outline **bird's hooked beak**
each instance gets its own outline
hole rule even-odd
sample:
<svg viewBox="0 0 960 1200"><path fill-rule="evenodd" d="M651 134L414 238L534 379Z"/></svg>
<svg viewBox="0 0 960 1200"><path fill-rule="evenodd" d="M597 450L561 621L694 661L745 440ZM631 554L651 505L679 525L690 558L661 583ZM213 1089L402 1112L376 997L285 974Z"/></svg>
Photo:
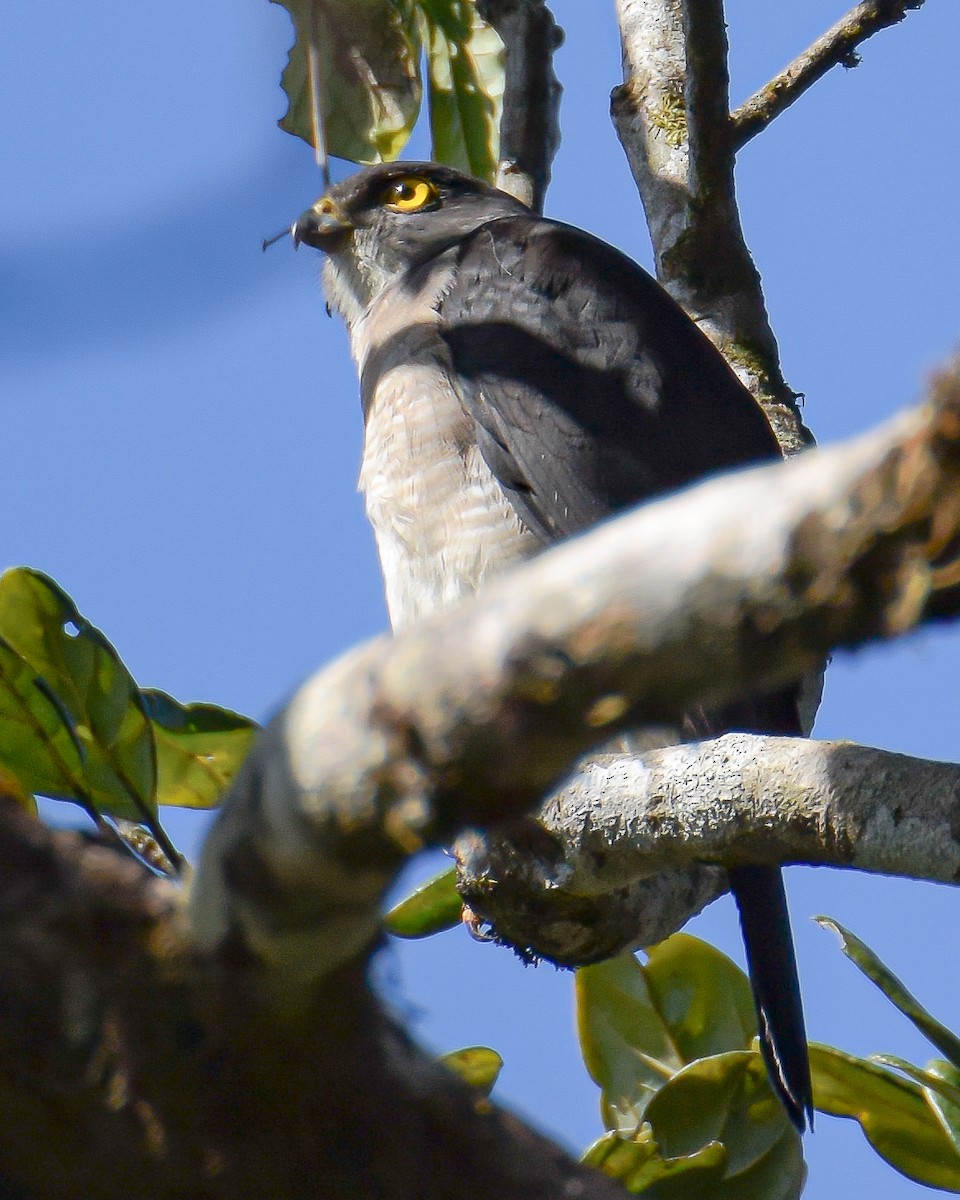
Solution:
<svg viewBox="0 0 960 1200"><path fill-rule="evenodd" d="M353 231L353 225L335 202L325 195L301 215L291 228L290 232L295 248L304 243L315 248L327 251L335 250L344 243Z"/></svg>

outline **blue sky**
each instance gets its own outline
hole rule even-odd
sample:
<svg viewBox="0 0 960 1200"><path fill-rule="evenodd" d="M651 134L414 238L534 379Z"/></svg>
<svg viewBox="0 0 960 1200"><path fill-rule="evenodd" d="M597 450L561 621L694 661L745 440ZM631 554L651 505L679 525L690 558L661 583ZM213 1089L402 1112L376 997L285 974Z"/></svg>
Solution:
<svg viewBox="0 0 960 1200"><path fill-rule="evenodd" d="M141 683L267 717L309 671L386 625L378 569L355 486L361 433L356 384L342 329L324 315L312 252L260 251L261 238L288 224L321 189L309 148L275 129L285 105L277 83L291 35L286 13L262 0L248 0L229 12L208 0L139 6L109 0L77 7L44 0L15 10L0 48L0 152L7 167L0 197L0 320L5 516L0 532L0 564L28 563L53 574L116 645ZM834 72L742 152L738 180L745 230L763 279L789 382L806 396L805 418L823 443L862 431L918 397L926 373L960 341L956 278L958 260L956 115L960 108L960 5L936 1L865 45L860 69ZM386 954L380 978L423 1038L439 1050L486 1041L507 1059L500 1096L576 1148L598 1134L597 1101L573 1044L570 978L547 968L529 969L458 931ZM869 942L939 1017L960 1029L954 943L960 896L943 887L796 867L787 872L811 1036L861 1054L882 1050L923 1061L929 1050L808 918L826 911ZM607 115L609 89L618 81L619 57L611 4L557 0L553 7L569 36L556 64L564 83L563 142L546 211L607 238L649 266L650 251L635 191ZM816 733L931 757L956 759L960 630L943 628L834 661ZM792 6L729 0L733 99L743 99L843 12L820 0ZM921 1191L878 1162L853 1124L822 1118L807 1144L813 1200L845 1194L907 1200ZM691 929L741 957L733 906L717 902ZM168 825L187 849L196 847L200 823L175 813Z"/></svg>

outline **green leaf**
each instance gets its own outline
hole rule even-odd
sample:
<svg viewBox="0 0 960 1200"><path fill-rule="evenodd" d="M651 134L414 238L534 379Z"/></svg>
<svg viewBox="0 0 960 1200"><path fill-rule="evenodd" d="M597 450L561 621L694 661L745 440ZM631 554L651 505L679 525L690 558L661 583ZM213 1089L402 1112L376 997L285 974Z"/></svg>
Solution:
<svg viewBox="0 0 960 1200"><path fill-rule="evenodd" d="M619 1139L603 1138L588 1151L587 1160L622 1181L629 1191L659 1198L695 1197L704 1200L796 1200L805 1176L800 1139L770 1086L760 1053L751 1046L757 1028L749 982L743 972L716 949L688 935L676 934L651 950L646 968L628 955L577 972L578 1020L582 1051L589 1072L601 1087L603 1120Z"/></svg>
<svg viewBox="0 0 960 1200"><path fill-rule="evenodd" d="M653 1185L675 1181L675 1186L669 1190L671 1196L707 1197L711 1194L709 1189L721 1181L727 1158L726 1148L719 1143L711 1143L691 1155L668 1159L661 1155L648 1125L644 1125L635 1139L625 1140L614 1133L607 1133L590 1146L581 1158L582 1162L621 1182L630 1194L652 1193Z"/></svg>
<svg viewBox="0 0 960 1200"><path fill-rule="evenodd" d="M312 40L319 54L320 104L323 115L329 153L355 162L372 163L396 159L408 140L420 109L420 15L415 0L276 0L290 12L297 35L280 83L290 102L280 127L313 145L307 45Z"/></svg>
<svg viewBox="0 0 960 1200"><path fill-rule="evenodd" d="M280 127L314 144L307 47L312 41L317 50L320 101L329 153L362 164L399 158L416 122L422 99L420 56L426 42L433 158L493 182L496 174L504 81L504 46L495 29L480 17L475 0L276 0L292 14L296 36L281 83L290 105Z"/></svg>
<svg viewBox="0 0 960 1200"><path fill-rule="evenodd" d="M434 158L491 182L495 182L499 155L499 134L505 76L503 44L495 29L482 20L474 4L468 0L421 0L427 31L427 50L430 114Z"/></svg>
<svg viewBox="0 0 960 1200"><path fill-rule="evenodd" d="M932 1109L956 1152L960 1155L960 1072L948 1061L933 1059L923 1069L895 1056L883 1055L872 1055L870 1061L899 1070L920 1086L925 1099Z"/></svg>
<svg viewBox="0 0 960 1200"><path fill-rule="evenodd" d="M34 818L38 816L38 808L36 799L14 774L8 770L0 762L0 801L7 802L12 801ZM2 681L0 681L0 704L2 704Z"/></svg>
<svg viewBox="0 0 960 1200"><path fill-rule="evenodd" d="M141 692L109 641L81 615L74 603L51 579L36 570L17 568L0 575L0 766L24 792L80 803L91 813L112 817L115 830L129 842L148 848L143 856L155 862L164 855L176 869L181 859L157 820L158 802L208 808L215 804L243 760L256 730L251 720L206 704L182 706L163 692ZM123 822L133 822L133 831L124 830Z"/></svg>
<svg viewBox="0 0 960 1200"><path fill-rule="evenodd" d="M687 1197L693 1200L795 1200L800 1194L805 1176L800 1139L771 1089L759 1052L740 1050L703 1058L680 1069L649 1101L638 1134L627 1142L610 1133L589 1148L583 1160L623 1182L629 1192L663 1200Z"/></svg>
<svg viewBox="0 0 960 1200"><path fill-rule="evenodd" d="M581 1046L587 1068L602 1090L601 1107L606 1128L625 1134L634 1132L650 1098L682 1065L708 1055L748 1048L756 1032L756 1020L749 982L743 972L725 955L693 936L678 933L650 950L645 968L631 954L581 969L577 974L578 1017Z"/></svg>
<svg viewBox="0 0 960 1200"><path fill-rule="evenodd" d="M708 944L692 936L680 933L650 949L645 971L647 982L654 1002L685 1062L729 1051L748 1049L757 1032L755 1009L749 981L744 974L727 956Z"/></svg>
<svg viewBox="0 0 960 1200"><path fill-rule="evenodd" d="M960 1039L931 1015L912 995L901 982L879 959L869 947L853 934L831 918L822 916L815 918L822 927L834 930L840 938L842 951L931 1042L951 1062L960 1069Z"/></svg>
<svg viewBox="0 0 960 1200"><path fill-rule="evenodd" d="M873 1148L899 1172L916 1181L948 1191L960 1191L960 1158L934 1109L927 1101L923 1089L912 1081L893 1074L874 1063L851 1056L829 1047L813 1043L809 1047L816 1108L824 1112L857 1120Z"/></svg>
<svg viewBox="0 0 960 1200"><path fill-rule="evenodd" d="M93 806L112 815L150 823L155 814L156 763L152 733L134 681L106 637L84 619L68 596L47 575L25 568L17 568L0 575L0 635L3 639L4 720L1 756L6 765L32 791ZM24 737L28 728L37 734L34 754ZM55 730L54 712L62 728Z"/></svg>
<svg viewBox="0 0 960 1200"><path fill-rule="evenodd" d="M960 1157L960 1071L952 1063L934 1059L927 1063L925 1072L926 1080L924 1087L925 1098L937 1116L956 1154Z"/></svg>
<svg viewBox="0 0 960 1200"><path fill-rule="evenodd" d="M576 972L577 1019L581 1050L588 1072L601 1089L601 1114L606 1128L626 1136L635 1133L651 1098L683 1065L684 1060L656 1006L643 968L632 955L623 955L604 962L582 968Z"/></svg>
<svg viewBox="0 0 960 1200"><path fill-rule="evenodd" d="M62 711L55 699L49 695L34 671L4 639L0 638L0 760L21 791L50 795L72 792L76 798L85 798L81 750L64 721Z"/></svg>
<svg viewBox="0 0 960 1200"><path fill-rule="evenodd" d="M942 1060L934 1060L925 1068L921 1068L897 1056L881 1054L871 1054L868 1060L881 1066L890 1067L901 1072L925 1089L934 1091L954 1105L960 1107L960 1089L949 1082L949 1076L933 1069L934 1063L941 1068L951 1069L956 1077L957 1072L947 1063Z"/></svg>
<svg viewBox="0 0 960 1200"><path fill-rule="evenodd" d="M383 918L387 930L400 938L423 938L461 924L462 901L456 889L456 870L450 867L416 889L407 897L392 908Z"/></svg>
<svg viewBox="0 0 960 1200"><path fill-rule="evenodd" d="M805 1176L800 1139L771 1088L761 1056L756 1050L737 1050L700 1059L679 1071L652 1099L645 1114L663 1157L673 1159L696 1154L718 1142L727 1149L723 1177L696 1194L705 1200L792 1200L800 1195ZM652 1196L666 1195L655 1186L648 1193Z"/></svg>
<svg viewBox="0 0 960 1200"><path fill-rule="evenodd" d="M471 1087L479 1090L484 1096L488 1096L494 1087L503 1065L503 1059L497 1052L487 1047L478 1046L466 1048L448 1053L440 1057L439 1061Z"/></svg>
<svg viewBox="0 0 960 1200"><path fill-rule="evenodd" d="M247 755L257 731L257 723L236 713L207 704L182 705L162 691L146 689L141 693L145 710L151 722L157 757L157 778L156 801L161 804L193 808L215 807Z"/></svg>

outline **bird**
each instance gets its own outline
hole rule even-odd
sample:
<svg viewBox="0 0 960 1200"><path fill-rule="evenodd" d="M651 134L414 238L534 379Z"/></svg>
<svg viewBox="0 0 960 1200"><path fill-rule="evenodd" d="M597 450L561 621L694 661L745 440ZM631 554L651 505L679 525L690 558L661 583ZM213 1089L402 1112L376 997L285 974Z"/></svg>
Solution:
<svg viewBox="0 0 960 1200"><path fill-rule="evenodd" d="M396 631L475 592L506 568L623 510L723 471L779 458L781 449L760 407L707 337L653 277L622 252L582 229L540 216L509 194L445 165L401 161L368 166L329 188L289 229L294 242L324 251L323 283L328 309L344 318L360 380L364 438L359 484L376 540L391 625ZM780 866L760 864L727 869L739 912L766 1070L792 1124L801 1131L812 1122L812 1090L799 980ZM698 705L683 718L686 740L736 731L800 735L797 686L709 711Z"/></svg>

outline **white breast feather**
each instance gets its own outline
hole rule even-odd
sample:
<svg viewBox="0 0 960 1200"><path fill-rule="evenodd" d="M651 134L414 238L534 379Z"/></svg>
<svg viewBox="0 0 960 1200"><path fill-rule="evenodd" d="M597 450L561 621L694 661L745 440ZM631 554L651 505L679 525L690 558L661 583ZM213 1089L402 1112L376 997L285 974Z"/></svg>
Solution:
<svg viewBox="0 0 960 1200"><path fill-rule="evenodd" d="M487 578L537 549L539 542L524 526L477 449L474 426L451 384L453 365L439 333L435 299L439 292L433 279L429 294L412 297L389 287L351 328L352 347L361 372L373 353L396 336L396 349L382 358L371 391L359 484L376 537L391 624L396 628L476 591Z"/></svg>

